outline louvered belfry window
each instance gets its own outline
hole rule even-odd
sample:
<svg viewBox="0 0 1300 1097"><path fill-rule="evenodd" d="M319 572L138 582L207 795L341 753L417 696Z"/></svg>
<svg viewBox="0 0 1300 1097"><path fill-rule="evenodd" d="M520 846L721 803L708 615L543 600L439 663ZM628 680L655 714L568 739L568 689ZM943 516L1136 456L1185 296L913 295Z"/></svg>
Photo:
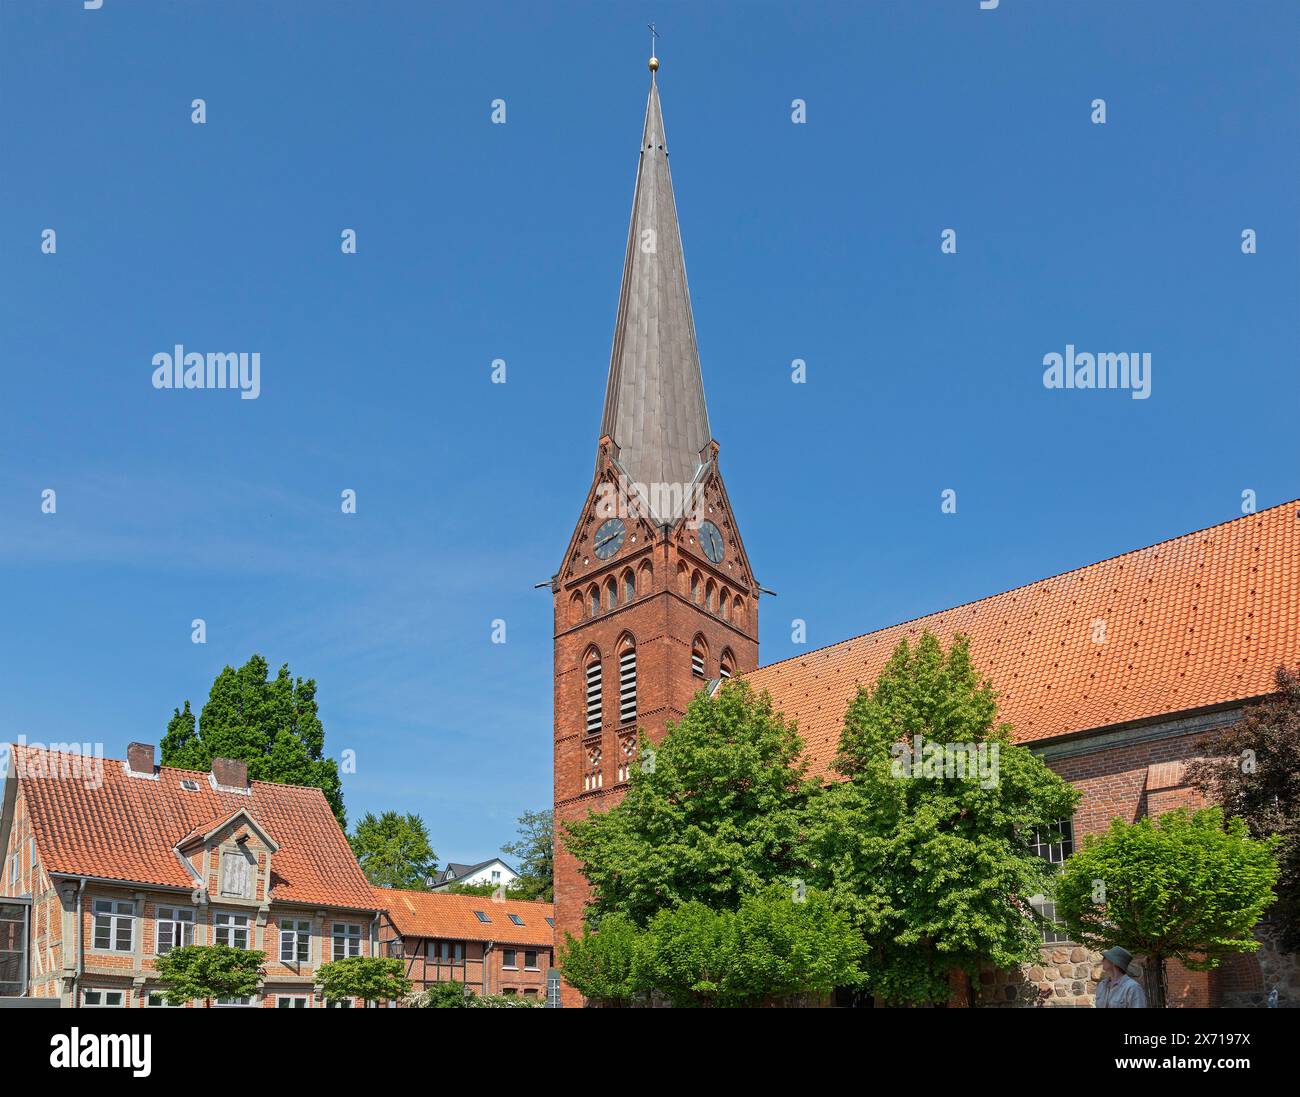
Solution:
<svg viewBox="0 0 1300 1097"><path fill-rule="evenodd" d="M593 656L587 665L585 682L586 694L586 733L591 734L600 731L602 722L602 665L599 657Z"/></svg>
<svg viewBox="0 0 1300 1097"><path fill-rule="evenodd" d="M705 678L705 655L703 647L701 643L697 641L693 646L691 657L691 666L693 676L701 679Z"/></svg>
<svg viewBox="0 0 1300 1097"><path fill-rule="evenodd" d="M625 725L635 721L637 709L636 662L635 647L629 644L619 656L619 725Z"/></svg>

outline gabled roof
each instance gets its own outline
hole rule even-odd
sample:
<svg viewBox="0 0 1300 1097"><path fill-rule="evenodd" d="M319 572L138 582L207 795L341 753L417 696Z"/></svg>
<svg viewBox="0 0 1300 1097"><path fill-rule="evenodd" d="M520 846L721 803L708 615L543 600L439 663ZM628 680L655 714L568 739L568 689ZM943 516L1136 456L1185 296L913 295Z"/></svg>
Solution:
<svg viewBox="0 0 1300 1097"><path fill-rule="evenodd" d="M745 676L756 690L770 692L776 708L797 721L812 775L825 775L837 751L845 711L859 684L873 684L900 639L916 640L926 628L947 644L957 631L969 636L974 666L1000 692L999 718L1013 725L1018 740L1032 742L1270 694L1275 666L1300 664L1300 501L1294 501L970 603L867 634L759 669ZM1096 622L1104 622L1104 638L1098 643Z"/></svg>
<svg viewBox="0 0 1300 1097"><path fill-rule="evenodd" d="M374 904L386 910L398 933L405 938L430 937L458 940L493 941L506 944L552 946L554 930L545 919L554 917L553 904L509 899L499 902L494 899L437 892L373 888ZM485 923L476 916L475 911L482 911L491 921ZM525 924L518 926L509 918L513 914Z"/></svg>
<svg viewBox="0 0 1300 1097"><path fill-rule="evenodd" d="M241 818L257 832L264 844L274 852L278 851L279 845L249 811L242 805L232 812L227 812L211 820L197 824L190 833L176 842L176 849L183 851L188 847L211 840L216 834Z"/></svg>
<svg viewBox="0 0 1300 1097"><path fill-rule="evenodd" d="M618 462L633 482L687 485L694 479L703 451L711 438L657 85L652 79L648 97L608 379L602 429L619 447ZM674 521L680 514L657 514L661 523Z"/></svg>
<svg viewBox="0 0 1300 1097"><path fill-rule="evenodd" d="M280 846L272 858L271 897L274 902L375 910L370 886L320 789L253 781L248 795L215 790L204 772L159 767L153 780L128 775L124 761L104 759L102 786L82 779L47 777L49 756L31 746L14 746L11 755L10 779L18 782L26 800L40 856L48 872L191 890L195 884L175 852L178 843L219 828L242 811ZM181 780L195 781L198 791L182 790Z"/></svg>

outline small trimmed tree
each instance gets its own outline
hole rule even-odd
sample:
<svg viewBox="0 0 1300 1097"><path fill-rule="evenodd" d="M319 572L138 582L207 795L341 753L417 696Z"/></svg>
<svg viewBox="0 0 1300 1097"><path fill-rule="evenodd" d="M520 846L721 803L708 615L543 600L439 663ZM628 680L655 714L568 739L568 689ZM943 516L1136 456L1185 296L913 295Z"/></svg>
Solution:
<svg viewBox="0 0 1300 1097"><path fill-rule="evenodd" d="M420 996L416 1003L419 1008L468 1008L476 995L473 988L462 982L448 981L436 983Z"/></svg>
<svg viewBox="0 0 1300 1097"><path fill-rule="evenodd" d="M836 766L849 780L826 789L809 812L810 882L828 891L838 907L848 913L871 946L865 961L866 990L890 1003L943 1004L950 998L950 973L961 970L973 981L984 964L1010 968L1039 958L1041 919L1031 907L1031 897L1051 891L1052 867L1030 847L1034 833L1052 834L1055 821L1071 816L1079 794L1024 747L1014 744L1009 725L997 723L997 693L973 668L966 638L956 637L948 651L927 631L913 647L901 640L872 688L861 688L847 710Z"/></svg>
<svg viewBox="0 0 1300 1097"><path fill-rule="evenodd" d="M395 1001L403 999L411 993L411 984L404 974L402 960L395 958L356 956L325 963L315 972L315 981L327 1001L339 1001L354 998L360 999L368 1005L383 1001Z"/></svg>
<svg viewBox="0 0 1300 1097"><path fill-rule="evenodd" d="M1117 944L1144 958L1143 975L1150 1007L1166 1006L1166 962L1173 957L1192 970L1210 970L1228 954L1258 949L1252 930L1274 897L1272 888L1279 874L1273 851L1279 839L1252 839L1243 819L1225 819L1221 808L1211 807L1192 813L1180 808L1155 821L1148 817L1131 824L1116 818L1105 835L1089 835L1062 867L1055 894L1057 915L1073 941L1098 951Z"/></svg>
<svg viewBox="0 0 1300 1097"><path fill-rule="evenodd" d="M638 992L634 971L640 931L625 914L614 913L604 916L597 930L576 939L566 931L564 943L560 946L557 964L567 981L587 998L600 1005L612 1007L623 1007L631 1004Z"/></svg>
<svg viewBox="0 0 1300 1097"><path fill-rule="evenodd" d="M196 999L210 1005L213 999L247 997L256 993L260 984L265 954L260 951L239 949L225 944L179 946L156 958L156 966L162 993L169 1005L180 1006Z"/></svg>

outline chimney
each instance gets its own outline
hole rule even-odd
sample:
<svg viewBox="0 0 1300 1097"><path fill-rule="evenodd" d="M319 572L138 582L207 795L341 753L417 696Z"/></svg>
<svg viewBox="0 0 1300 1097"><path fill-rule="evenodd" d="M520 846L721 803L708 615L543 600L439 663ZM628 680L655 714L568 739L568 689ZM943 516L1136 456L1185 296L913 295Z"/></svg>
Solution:
<svg viewBox="0 0 1300 1097"><path fill-rule="evenodd" d="M247 763L243 761L220 757L213 757L211 771L216 784L223 787L243 790L249 788Z"/></svg>
<svg viewBox="0 0 1300 1097"><path fill-rule="evenodd" d="M127 765L130 772L152 777L154 773L154 745L137 742L133 742L128 745L127 756Z"/></svg>

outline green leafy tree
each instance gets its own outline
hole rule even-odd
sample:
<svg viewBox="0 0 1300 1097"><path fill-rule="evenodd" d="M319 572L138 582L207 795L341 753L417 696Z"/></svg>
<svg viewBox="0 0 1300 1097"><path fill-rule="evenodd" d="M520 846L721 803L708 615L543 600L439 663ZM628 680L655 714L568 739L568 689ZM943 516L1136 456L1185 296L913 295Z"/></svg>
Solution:
<svg viewBox="0 0 1300 1097"><path fill-rule="evenodd" d="M1063 866L1056 888L1056 913L1071 938L1083 946L1101 950L1117 944L1144 958L1143 975L1149 1005L1164 1007L1167 987L1166 962L1173 957L1193 971L1216 968L1225 955L1258 949L1252 930L1274 897L1273 886L1279 876L1274 851L1280 838L1252 839L1242 818L1225 819L1221 808L1213 807L1190 813L1182 808L1154 820L1148 817L1130 825L1116 818L1105 835L1089 835Z"/></svg>
<svg viewBox="0 0 1300 1097"><path fill-rule="evenodd" d="M468 895L486 898L495 896L499 890L507 897L520 899L524 898L514 881L508 886L489 882L477 883L452 883L438 890L450 894Z"/></svg>
<svg viewBox="0 0 1300 1097"><path fill-rule="evenodd" d="M513 858L518 866L519 876L515 886L520 898L549 902L553 901L554 847L553 813L551 809L526 812L518 818L518 839L501 847L504 853Z"/></svg>
<svg viewBox="0 0 1300 1097"><path fill-rule="evenodd" d="M581 861L594 893L587 917L596 925L609 913L623 913L642 926L658 911L694 901L716 910L737 908L742 897L761 891L770 883L805 874L800 819L817 786L805 777L797 729L773 711L770 696L756 696L743 679L725 682L714 698L698 692L680 722L670 724L662 742L653 749L643 740L624 800L614 808L565 825L565 846Z"/></svg>
<svg viewBox="0 0 1300 1097"><path fill-rule="evenodd" d="M602 1006L621 1007L630 1005L640 991L634 977L636 954L641 934L635 924L624 914L614 913L604 917L597 930L576 939L566 931L564 943L560 946L557 962L566 980L587 998Z"/></svg>
<svg viewBox="0 0 1300 1097"><path fill-rule="evenodd" d="M388 811L377 817L372 813L367 813L358 821L349 841L363 871L371 883L377 886L403 889L426 890L437 870L437 858L431 847L427 827L419 815Z"/></svg>
<svg viewBox="0 0 1300 1097"><path fill-rule="evenodd" d="M1227 815L1244 819L1253 838L1279 837L1277 854L1280 870L1276 891L1278 898L1270 913L1279 925L1281 947L1288 952L1300 951L1300 675L1280 666L1275 672L1276 694L1248 709L1239 721L1207 738L1200 747L1204 757L1188 766L1188 781L1219 802Z"/></svg>
<svg viewBox="0 0 1300 1097"><path fill-rule="evenodd" d="M170 1005L180 1006L195 999L209 1004L213 999L246 997L257 993L262 974L261 967L265 957L263 952L236 948L225 945L192 945L174 948L156 958L156 968L162 993Z"/></svg>
<svg viewBox="0 0 1300 1097"><path fill-rule="evenodd" d="M372 1003L402 1000L411 993L411 982L405 977L402 960L396 958L353 956L322 964L316 971L314 979L327 1001L336 1001L357 998L368 1004Z"/></svg>
<svg viewBox="0 0 1300 1097"><path fill-rule="evenodd" d="M453 981L434 983L417 1001L418 1008L467 1008L475 997L474 990L465 983Z"/></svg>
<svg viewBox="0 0 1300 1097"><path fill-rule="evenodd" d="M950 973L963 970L973 981L986 963L1006 968L1038 959L1041 921L1029 898L1050 892L1052 867L1030 849L1034 832L1053 834L1052 823L1071 815L1079 794L1024 748L1013 744L1010 726L997 723L996 694L971 665L967 640L957 636L948 651L927 631L914 647L900 641L873 688L861 688L847 710L836 766L849 780L826 789L808 814L808 845L815 867L809 881L828 891L837 907L849 915L870 946L864 965L868 991L889 1003L943 1003L950 997Z"/></svg>
<svg viewBox="0 0 1300 1097"><path fill-rule="evenodd" d="M825 894L776 886L743 898L737 911L712 910L695 901L654 915L634 949L634 984L640 992L661 994L677 1006L749 1007L799 994L827 995L838 987L855 985L863 979L858 964L867 946L846 914L836 909Z"/></svg>
<svg viewBox="0 0 1300 1097"><path fill-rule="evenodd" d="M324 757L324 729L317 712L316 681L291 678L287 664L270 680L267 660L255 654L238 670L227 666L217 675L197 723L187 700L182 709L176 709L161 743L161 764L171 767L209 770L214 756L246 761L251 779L321 788L342 827L346 822L337 760Z"/></svg>

